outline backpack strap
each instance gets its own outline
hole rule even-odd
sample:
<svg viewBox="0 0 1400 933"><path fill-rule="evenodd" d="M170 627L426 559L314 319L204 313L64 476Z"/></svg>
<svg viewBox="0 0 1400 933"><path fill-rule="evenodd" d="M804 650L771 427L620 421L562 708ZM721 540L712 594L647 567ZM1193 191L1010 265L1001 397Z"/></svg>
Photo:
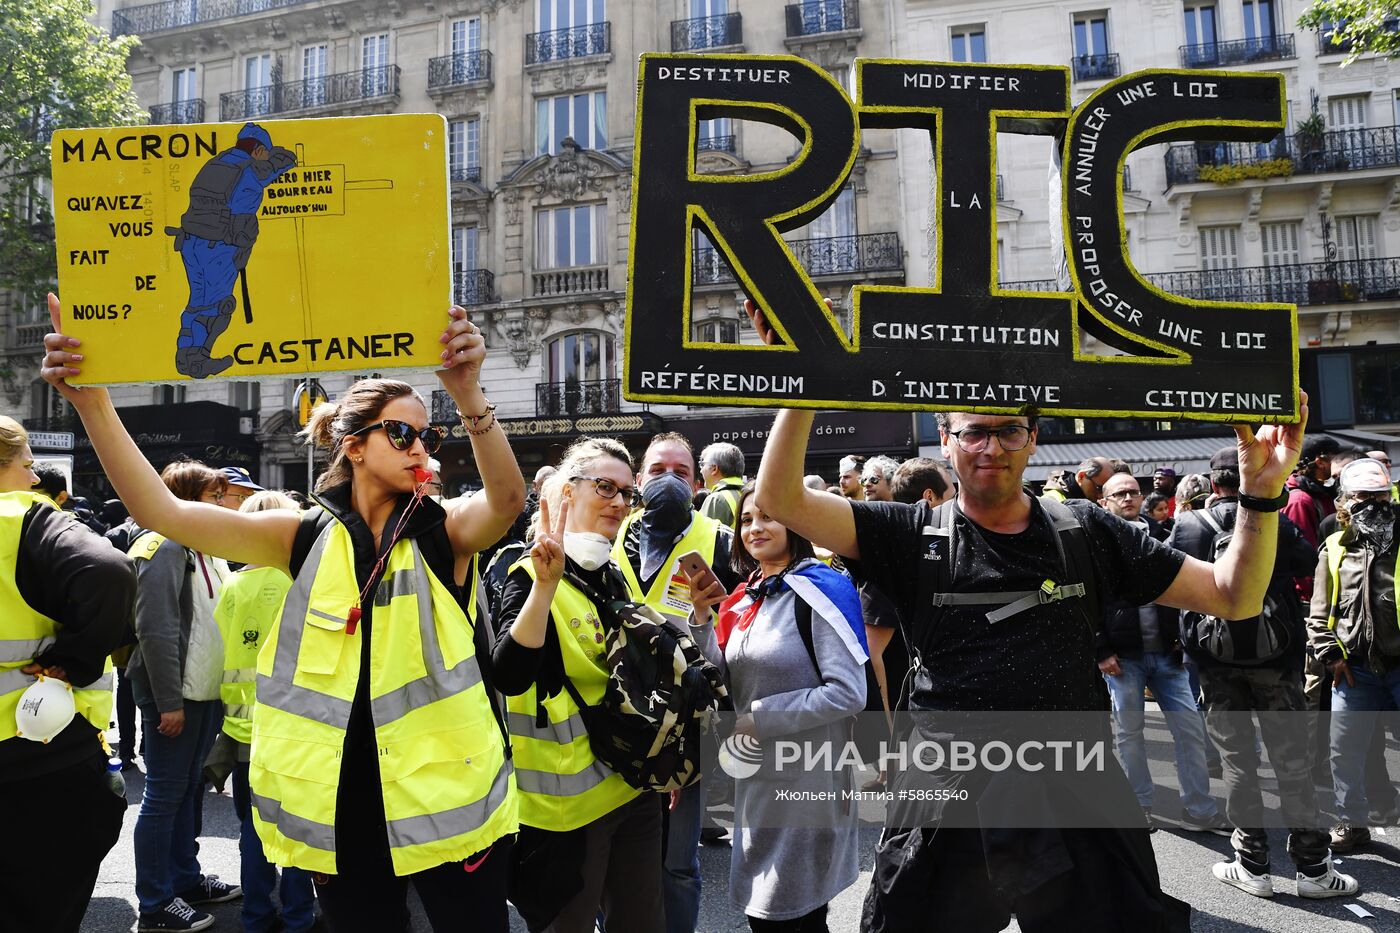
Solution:
<svg viewBox="0 0 1400 933"><path fill-rule="evenodd" d="M333 519L330 513L319 505L302 512L298 528L294 538L289 561L289 572L293 579L297 576L320 533Z"/></svg>
<svg viewBox="0 0 1400 933"><path fill-rule="evenodd" d="M1076 605L1091 631L1097 635L1102 633L1103 623L1087 532L1069 507L1063 502L1052 497L1043 497L1039 500L1056 531L1055 540L1066 579L1080 581L1060 588L1064 596L1077 596L1080 600Z"/></svg>
<svg viewBox="0 0 1400 933"><path fill-rule="evenodd" d="M1215 537L1226 532L1222 524L1212 513L1209 509L1202 509L1197 512L1200 516L1201 520L1213 530Z"/></svg>
<svg viewBox="0 0 1400 933"><path fill-rule="evenodd" d="M818 661L814 643L813 624L813 615L811 607L801 596L794 591L794 616L799 635L809 658L820 680L822 676L821 668Z"/></svg>

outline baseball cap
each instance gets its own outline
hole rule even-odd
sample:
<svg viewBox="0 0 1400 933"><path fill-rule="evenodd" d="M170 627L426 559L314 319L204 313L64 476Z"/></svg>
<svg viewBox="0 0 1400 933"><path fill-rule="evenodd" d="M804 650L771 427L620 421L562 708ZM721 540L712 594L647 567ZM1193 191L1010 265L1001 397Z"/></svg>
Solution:
<svg viewBox="0 0 1400 933"><path fill-rule="evenodd" d="M1346 494L1373 492L1388 492L1391 488L1390 478L1383 464L1378 461L1363 457L1346 465L1341 472L1339 480L1342 492Z"/></svg>
<svg viewBox="0 0 1400 933"><path fill-rule="evenodd" d="M235 467L225 467L221 470L230 485L248 488L258 491L263 491L264 487L253 481L247 469Z"/></svg>
<svg viewBox="0 0 1400 933"><path fill-rule="evenodd" d="M854 456L844 456L839 462L838 472L844 473L860 469L860 460Z"/></svg>
<svg viewBox="0 0 1400 933"><path fill-rule="evenodd" d="M237 140L251 139L270 149L272 146L272 141L269 133L262 127L255 123L247 123L242 127L237 135Z"/></svg>
<svg viewBox="0 0 1400 933"><path fill-rule="evenodd" d="M1210 462L1210 470L1231 470L1238 471L1238 454L1237 449L1233 444L1221 448L1212 455Z"/></svg>
<svg viewBox="0 0 1400 933"><path fill-rule="evenodd" d="M1336 439L1323 435L1315 435L1305 439L1302 447L1300 459L1302 463L1308 463L1320 456L1329 456L1341 452L1341 444Z"/></svg>
<svg viewBox="0 0 1400 933"><path fill-rule="evenodd" d="M1159 467L1154 472L1154 476L1172 477L1176 477L1177 475L1175 470L1169 467Z"/></svg>

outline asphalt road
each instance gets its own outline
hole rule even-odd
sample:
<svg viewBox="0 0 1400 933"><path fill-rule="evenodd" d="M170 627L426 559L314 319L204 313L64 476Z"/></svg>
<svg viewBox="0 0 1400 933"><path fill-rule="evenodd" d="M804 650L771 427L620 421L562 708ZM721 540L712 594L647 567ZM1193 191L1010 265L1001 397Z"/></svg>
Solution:
<svg viewBox="0 0 1400 933"><path fill-rule="evenodd" d="M1400 932L1400 828L1390 827L1363 851L1340 857L1339 869L1357 877L1363 889L1358 897L1313 901L1297 898L1282 833L1271 833L1275 894L1271 900L1258 899L1213 880L1210 864L1229 855L1228 838L1174 831L1164 816L1161 830L1152 837L1165 890L1194 906L1193 929L1200 932L1264 930L1280 933L1336 933L1368 930ZM141 773L129 770L127 796L131 804L120 841L105 860L82 933L115 933L132 930L136 919L131 834L142 789ZM230 796L211 793L205 798L201 861L205 871L235 882L239 875L238 830ZM741 912L728 901L727 886L730 850L727 845L702 846L701 861L704 888L699 933L724 933L749 929ZM861 904L869 878L870 860L879 831L872 828L863 831L865 857L860 881L832 902L829 923L831 933L853 933L858 930ZM1169 758L1170 740L1164 730L1147 729L1156 786L1155 812L1166 815L1177 813L1175 773ZM236 902L211 907L218 921L212 929L234 933L241 930ZM1392 742L1388 756L1392 775L1400 775L1400 748ZM415 907L413 931L427 933L431 930ZM1357 905L1374 916L1361 919L1347 909L1347 905ZM1218 779L1211 786L1218 798L1224 791ZM930 904L930 918L937 917L937 904ZM517 921L514 929L524 933L524 925ZM472 929L465 917L461 931ZM941 930L931 918L930 931Z"/></svg>

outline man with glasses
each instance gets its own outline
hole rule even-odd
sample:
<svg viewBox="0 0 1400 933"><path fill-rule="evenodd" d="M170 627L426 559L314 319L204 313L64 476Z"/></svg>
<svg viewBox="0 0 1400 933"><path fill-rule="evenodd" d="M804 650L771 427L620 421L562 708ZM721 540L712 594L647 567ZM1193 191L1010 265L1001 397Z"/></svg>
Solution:
<svg viewBox="0 0 1400 933"><path fill-rule="evenodd" d="M235 510L239 510L244 502L257 492L265 489L252 479L248 470L244 468L230 466L222 468L222 472L228 481L228 486L224 494L221 504L226 507Z"/></svg>
<svg viewBox="0 0 1400 933"><path fill-rule="evenodd" d="M862 473L861 483L865 501L880 502L894 501L892 481L899 464L891 458L878 454L866 461Z"/></svg>
<svg viewBox="0 0 1400 933"><path fill-rule="evenodd" d="M692 497L699 490L694 453L689 441L681 434L670 432L653 436L643 456L636 480L644 508L631 513L623 522L614 544L612 558L621 570L632 598L654 608L687 632L690 613L689 585L678 563L681 556L695 550L700 553L728 593L739 584L730 569L731 530L718 521L695 512ZM679 800L667 816L666 845L662 878L668 933L693 933L698 923L701 883L698 853L708 776L681 791Z"/></svg>
<svg viewBox="0 0 1400 933"><path fill-rule="evenodd" d="M1230 829L1221 819L1209 785L1205 733L1187 672L1183 666L1177 610L1165 606L1114 602L1108 605L1104 629L1097 640L1096 655L1111 696L1118 755L1151 829L1154 793L1144 736L1144 687L1151 690L1174 739L1182 805L1181 827L1187 831L1229 835ZM1108 479L1101 504L1108 512L1139 528L1142 534L1152 536L1140 512L1144 496L1135 477L1120 472Z"/></svg>
<svg viewBox="0 0 1400 933"><path fill-rule="evenodd" d="M1373 450L1366 453L1369 458L1377 460L1383 464L1388 475L1390 475L1392 468L1392 462L1390 456L1383 450ZM1400 486L1392 481L1391 492L1391 498L1392 502L1400 502Z"/></svg>
<svg viewBox="0 0 1400 933"><path fill-rule="evenodd" d="M1084 619L1092 617L1064 585L1052 587L1059 598L1015 602L1030 607L988 622L989 605L954 599L935 604L919 581L944 559L929 537L933 511L927 504L859 503L806 490L800 482L813 415L806 411L782 411L776 418L758 474L758 503L777 522L846 558L861 560L865 571L895 601L909 625L916 668L909 704L913 710L1103 711L1105 687L1094 662L1093 635ZM1181 929L1188 923L1186 906L1162 894L1147 829L997 829L990 850L981 830L932 826L886 830L877 857L862 929L890 933L948 929L990 931L1005 928L1013 910L1026 933L1075 928L1154 930ZM1186 558L1100 508L1071 500L1065 503L1091 546L1093 587L1101 597L1139 606L1156 601L1215 614L1246 616L1258 613L1272 567L1281 488L1301 444L1302 425L1262 428L1257 438L1247 426L1237 426L1244 491L1241 528L1224 560L1211 564ZM1034 416L959 412L939 415L942 451L960 479L950 518L957 545L949 562L951 597L1041 590L1066 576L1047 508L1022 490L1025 468L1036 447ZM761 313L749 310L759 334L769 344L777 339Z"/></svg>

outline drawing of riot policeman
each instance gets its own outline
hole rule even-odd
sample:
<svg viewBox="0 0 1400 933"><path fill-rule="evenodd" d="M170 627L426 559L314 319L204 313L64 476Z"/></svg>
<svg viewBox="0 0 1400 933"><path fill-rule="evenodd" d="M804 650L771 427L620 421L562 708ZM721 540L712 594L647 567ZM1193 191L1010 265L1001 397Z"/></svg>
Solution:
<svg viewBox="0 0 1400 933"><path fill-rule="evenodd" d="M235 307L234 286L242 273L245 315L251 323L251 313L247 306L246 266L258 234L258 214L265 188L296 164L295 155L287 149L273 145L269 132L255 123L244 124L234 146L211 159L200 169L189 188L189 206L178 227L166 227L182 259L191 293L181 317L181 327L177 341L176 368L182 374L201 379L221 373L234 363L232 356L212 357L213 346L230 322Z"/></svg>

